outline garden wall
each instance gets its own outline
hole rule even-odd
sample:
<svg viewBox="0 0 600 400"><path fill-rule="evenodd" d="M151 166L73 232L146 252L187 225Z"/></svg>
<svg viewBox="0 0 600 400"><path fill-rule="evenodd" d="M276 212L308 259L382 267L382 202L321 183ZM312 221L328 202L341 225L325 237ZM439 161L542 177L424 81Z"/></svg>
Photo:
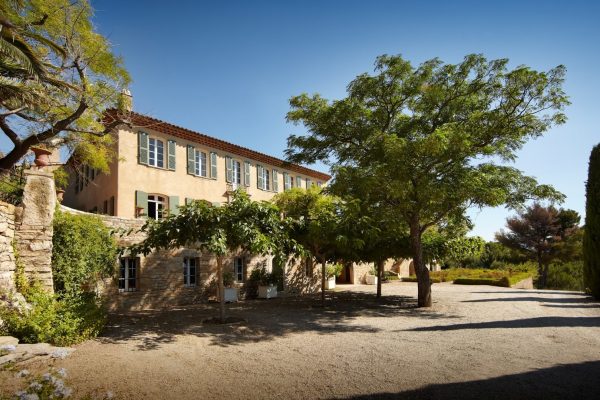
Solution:
<svg viewBox="0 0 600 400"><path fill-rule="evenodd" d="M14 273L16 268L14 251L13 250L13 244L15 229L15 206L0 201L0 289L8 292L14 290Z"/></svg>

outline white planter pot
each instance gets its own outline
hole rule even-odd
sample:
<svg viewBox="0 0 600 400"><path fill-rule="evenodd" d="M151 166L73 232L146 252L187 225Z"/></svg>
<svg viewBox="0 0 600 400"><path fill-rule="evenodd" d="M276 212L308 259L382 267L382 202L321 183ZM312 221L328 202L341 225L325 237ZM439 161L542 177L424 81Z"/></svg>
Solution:
<svg viewBox="0 0 600 400"><path fill-rule="evenodd" d="M335 289L336 285L336 278L334 277L330 277L332 278L328 278L325 282L325 288L326 290L330 290Z"/></svg>
<svg viewBox="0 0 600 400"><path fill-rule="evenodd" d="M373 275L367 274L365 278L366 282L366 284L371 285L377 285L377 277Z"/></svg>
<svg viewBox="0 0 600 400"><path fill-rule="evenodd" d="M259 286L258 289L258 297L261 298L268 299L277 297L277 287L275 286Z"/></svg>
<svg viewBox="0 0 600 400"><path fill-rule="evenodd" d="M238 300L238 289L236 288L225 288L224 291L224 296L225 302L237 302Z"/></svg>

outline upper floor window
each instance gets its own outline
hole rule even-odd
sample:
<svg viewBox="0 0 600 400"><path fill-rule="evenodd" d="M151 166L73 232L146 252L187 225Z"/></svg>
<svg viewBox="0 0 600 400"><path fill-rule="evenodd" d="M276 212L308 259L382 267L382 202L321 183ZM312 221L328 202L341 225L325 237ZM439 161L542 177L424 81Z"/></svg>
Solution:
<svg viewBox="0 0 600 400"><path fill-rule="evenodd" d="M232 183L234 183L234 185L241 185L241 180L242 172L241 165L240 161L236 160L232 160L233 174L233 178Z"/></svg>
<svg viewBox="0 0 600 400"><path fill-rule="evenodd" d="M148 165L155 166L155 167L164 168L164 144L161 140L154 138L149 138L148 143Z"/></svg>
<svg viewBox="0 0 600 400"><path fill-rule="evenodd" d="M168 209L168 205L167 198L163 196L159 195L148 195L148 204L147 213L148 217L157 220L164 218L166 215L166 210Z"/></svg>
<svg viewBox="0 0 600 400"><path fill-rule="evenodd" d="M195 165L194 171L195 175L205 177L207 177L207 154L204 152L197 150L195 150L195 161L194 165Z"/></svg>
<svg viewBox="0 0 600 400"><path fill-rule="evenodd" d="M271 191L271 190L277 192L278 190L278 174L276 170L271 170L264 167L260 165L257 165L257 187L262 190Z"/></svg>

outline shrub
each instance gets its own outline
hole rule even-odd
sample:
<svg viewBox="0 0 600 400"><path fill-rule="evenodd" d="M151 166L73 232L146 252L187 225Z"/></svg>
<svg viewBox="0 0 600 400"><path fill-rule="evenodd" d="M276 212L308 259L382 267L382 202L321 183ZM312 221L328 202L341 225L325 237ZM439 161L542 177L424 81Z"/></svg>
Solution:
<svg viewBox="0 0 600 400"><path fill-rule="evenodd" d="M82 291L91 289L99 279L112 276L115 270L116 260L118 252L117 246L108 229L98 217L86 215L73 215L56 210L54 223L52 266L55 292L70 296L74 296Z"/></svg>
<svg viewBox="0 0 600 400"><path fill-rule="evenodd" d="M585 288L589 292L595 297L600 299L600 144L594 147L591 153L589 162L588 177L586 185L586 207L585 228L583 244L583 252L584 264L583 268Z"/></svg>
<svg viewBox="0 0 600 400"><path fill-rule="evenodd" d="M550 289L567 290L584 291L583 272L583 262L579 261L573 261L575 262L559 263L554 263L549 266L548 281L546 286Z"/></svg>
<svg viewBox="0 0 600 400"><path fill-rule="evenodd" d="M23 167L16 167L0 177L0 200L15 205L19 205L22 201L23 193L25 184L25 180L23 174Z"/></svg>
<svg viewBox="0 0 600 400"><path fill-rule="evenodd" d="M334 264L327 264L326 269L326 274L327 278L338 277L341 273L343 269L343 268L342 264L336 263Z"/></svg>

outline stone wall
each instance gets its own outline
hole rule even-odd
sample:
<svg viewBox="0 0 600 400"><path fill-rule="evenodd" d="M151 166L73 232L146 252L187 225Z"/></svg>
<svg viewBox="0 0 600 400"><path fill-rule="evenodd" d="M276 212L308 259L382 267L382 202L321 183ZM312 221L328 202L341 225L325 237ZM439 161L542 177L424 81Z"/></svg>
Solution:
<svg viewBox="0 0 600 400"><path fill-rule="evenodd" d="M14 272L16 268L14 251L13 250L13 244L15 229L15 206L0 201L0 291L4 291L8 292L13 291L15 287L14 278Z"/></svg>
<svg viewBox="0 0 600 400"><path fill-rule="evenodd" d="M51 262L52 254L53 219L56 206L56 191L52 173L32 169L25 171L26 181L22 205L22 212L17 213L15 220L15 240L19 257L19 262L24 268L25 275L37 279L47 291L53 292L53 286Z"/></svg>

